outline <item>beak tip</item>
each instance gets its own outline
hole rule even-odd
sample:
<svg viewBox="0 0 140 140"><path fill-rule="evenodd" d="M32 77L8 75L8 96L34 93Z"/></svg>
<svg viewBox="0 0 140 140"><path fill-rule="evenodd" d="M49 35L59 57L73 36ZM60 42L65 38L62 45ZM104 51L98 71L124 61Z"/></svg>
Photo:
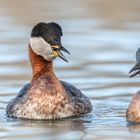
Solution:
<svg viewBox="0 0 140 140"><path fill-rule="evenodd" d="M69 63L69 62L66 58L65 62Z"/></svg>
<svg viewBox="0 0 140 140"><path fill-rule="evenodd" d="M67 61L66 59L65 62L69 63L68 59Z"/></svg>
<svg viewBox="0 0 140 140"><path fill-rule="evenodd" d="M69 63L69 62L62 53L61 51L60 54L57 56L59 57L66 62Z"/></svg>
<svg viewBox="0 0 140 140"><path fill-rule="evenodd" d="M132 76L130 75L127 76L130 78L132 78Z"/></svg>
<svg viewBox="0 0 140 140"><path fill-rule="evenodd" d="M129 78L130 78L134 77L139 74L140 71L138 70L133 71L129 72L129 76L128 74Z"/></svg>

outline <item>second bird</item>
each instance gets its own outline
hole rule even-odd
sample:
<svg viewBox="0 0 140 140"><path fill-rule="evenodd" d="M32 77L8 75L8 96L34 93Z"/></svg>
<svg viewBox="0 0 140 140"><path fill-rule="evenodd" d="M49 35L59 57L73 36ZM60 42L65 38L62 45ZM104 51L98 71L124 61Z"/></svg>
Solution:
<svg viewBox="0 0 140 140"><path fill-rule="evenodd" d="M140 123L140 91L138 91L133 97L128 107L126 114L127 119L129 122ZM130 70L129 75L130 73L129 77L133 77L139 74L140 74L140 48L139 48L136 53L136 63L134 67Z"/></svg>

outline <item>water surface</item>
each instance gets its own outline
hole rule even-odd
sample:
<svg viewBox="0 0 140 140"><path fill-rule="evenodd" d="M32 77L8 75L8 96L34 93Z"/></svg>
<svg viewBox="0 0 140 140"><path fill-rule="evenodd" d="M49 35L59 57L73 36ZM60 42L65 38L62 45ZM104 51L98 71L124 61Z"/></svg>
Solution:
<svg viewBox="0 0 140 140"><path fill-rule="evenodd" d="M58 1L56 0L32 0L24 1L16 0L10 1L0 0L0 30L1 34L0 41L0 112L0 140L23 140L27 139L34 140L51 140L60 139L71 140L75 139L90 140L123 140L140 139L140 125L133 125L129 126L126 121L125 116L126 109L130 100L137 90L139 89L140 78L128 79L128 72L134 64L135 58L135 52L140 45L140 1L136 0L125 0L121 1L105 0L100 1L96 0L88 0L84 1L76 0L67 1L63 0ZM71 83L79 88L91 99L93 106L93 112L85 117L79 118L66 119L59 121L40 122L15 120L6 117L5 112L6 105L10 99L16 96L21 87L29 81L31 77L31 68L28 59L27 47L31 29L38 21L44 21L48 22L53 21L57 22L62 26L64 35L62 41L63 45L73 54L71 56L67 56L70 62L69 65L59 59L55 60L54 64L55 70L59 78Z"/></svg>

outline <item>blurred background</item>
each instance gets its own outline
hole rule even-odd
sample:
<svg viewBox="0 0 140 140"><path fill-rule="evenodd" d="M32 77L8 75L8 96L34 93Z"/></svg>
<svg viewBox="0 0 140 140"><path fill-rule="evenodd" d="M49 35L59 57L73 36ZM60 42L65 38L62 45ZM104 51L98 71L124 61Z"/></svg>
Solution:
<svg viewBox="0 0 140 140"><path fill-rule="evenodd" d="M92 139L97 140L120 140L139 139L140 137L139 133L140 129L140 125L128 126L125 116L126 109L132 97L139 88L140 90L140 78L128 79L128 73L135 61L135 53L138 47L140 47L140 1L138 0L88 0L58 0L11 0L0 0L0 53L0 140L25 140L25 138L32 140L51 140L60 139L71 140L75 139L88 140ZM31 69L28 57L28 43L31 31L33 26L40 21L50 22L53 21L59 23L63 30L62 44L70 51L72 55L67 57L70 63L68 64L60 60L59 58L55 60L54 65L55 71L59 78L71 83L81 89L91 100L93 104L93 112L89 115L82 118L76 118L54 122L28 122L10 119L5 116L5 108L8 102L11 98L15 97L23 85L30 81L31 75Z"/></svg>

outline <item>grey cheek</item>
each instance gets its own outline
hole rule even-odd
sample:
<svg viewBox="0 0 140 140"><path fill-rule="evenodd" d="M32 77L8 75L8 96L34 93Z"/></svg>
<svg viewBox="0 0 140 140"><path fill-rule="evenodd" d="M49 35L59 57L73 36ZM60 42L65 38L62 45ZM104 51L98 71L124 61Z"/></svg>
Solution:
<svg viewBox="0 0 140 140"><path fill-rule="evenodd" d="M51 61L53 59L52 55L51 55L53 51L52 50L51 45L45 41L42 37L37 37L39 38L35 37L34 38L30 38L30 41L31 47L36 54L41 56L46 60Z"/></svg>
<svg viewBox="0 0 140 140"><path fill-rule="evenodd" d="M48 44L47 43L44 47L44 53L42 55L44 59L48 61L52 61L53 59L52 54L53 52L51 46Z"/></svg>
<svg viewBox="0 0 140 140"><path fill-rule="evenodd" d="M51 47L47 42L43 47L43 52L47 55L49 55L53 52Z"/></svg>
<svg viewBox="0 0 140 140"><path fill-rule="evenodd" d="M46 54L48 55L44 55L43 58L48 61L52 61L53 59L52 55L50 54Z"/></svg>

